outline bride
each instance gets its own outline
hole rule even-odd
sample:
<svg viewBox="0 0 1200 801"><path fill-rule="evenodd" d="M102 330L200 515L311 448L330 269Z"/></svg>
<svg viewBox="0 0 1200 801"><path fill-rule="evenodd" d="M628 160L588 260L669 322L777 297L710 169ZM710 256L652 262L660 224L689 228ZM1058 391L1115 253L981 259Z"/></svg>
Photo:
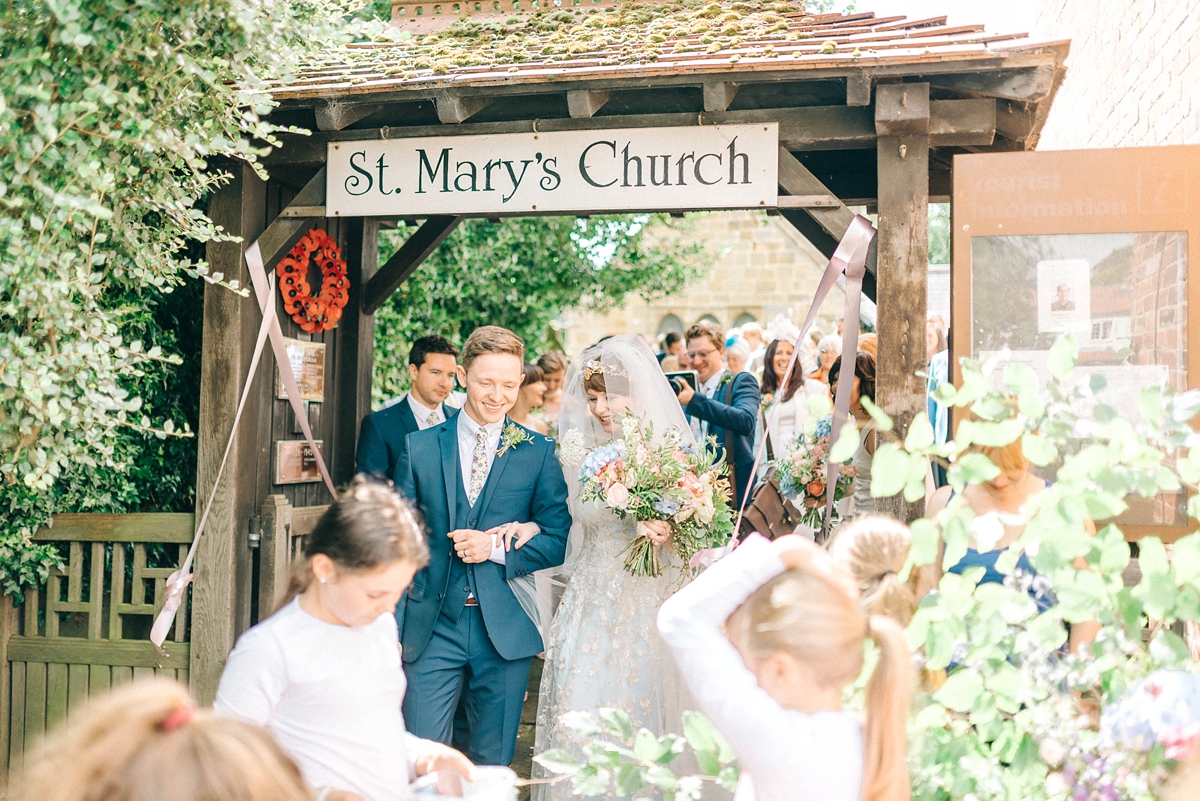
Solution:
<svg viewBox="0 0 1200 801"><path fill-rule="evenodd" d="M638 534L644 534L669 553L671 529L664 520L645 523L623 520L597 502L581 503L578 473L584 452L621 436L621 416L628 410L650 425L659 437L671 427L682 431L684 444L695 445L681 407L652 353L639 336L617 336L588 348L567 372L560 415L562 457L574 522L565 565L559 572L570 576L561 604L550 626L538 705L535 754L561 748L579 754L582 743L560 720L566 712L618 708L630 713L635 730L643 727L656 734L680 731L686 692L669 651L656 630L655 620L659 607L680 586L679 558L657 578L631 576L624 569L624 551ZM569 781L532 787L532 801L571 798Z"/></svg>

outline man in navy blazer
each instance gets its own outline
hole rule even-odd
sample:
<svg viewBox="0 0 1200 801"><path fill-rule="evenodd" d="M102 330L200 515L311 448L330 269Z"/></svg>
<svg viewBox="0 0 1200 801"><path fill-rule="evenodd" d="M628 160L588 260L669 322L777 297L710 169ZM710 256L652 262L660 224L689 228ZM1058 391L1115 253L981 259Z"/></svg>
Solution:
<svg viewBox="0 0 1200 801"><path fill-rule="evenodd" d="M725 347L724 332L715 323L701 322L691 327L686 334L688 359L692 369L696 370L700 385L697 391L685 383L677 387L679 400L689 418L699 423L699 438L715 437L717 456L724 455L732 469L735 480L735 494L732 505L735 510L739 508L752 481L754 457L754 436L760 402L760 389L753 375L747 372L732 374L726 369L723 360ZM726 453L726 442L731 446L732 453Z"/></svg>
<svg viewBox="0 0 1200 801"><path fill-rule="evenodd" d="M410 390L400 401L363 418L356 453L356 472L382 475L389 478L393 476L409 434L444 422L457 411L444 403L454 389L458 351L448 339L431 334L414 341L409 357Z"/></svg>
<svg viewBox="0 0 1200 801"><path fill-rule="evenodd" d="M451 743L454 713L463 694L469 732L464 752L477 765L508 765L513 758L532 657L545 649L537 627L524 610L509 582L563 562L571 523L565 479L556 458L554 441L511 422L506 416L517 397L523 377L524 344L508 330L488 325L474 331L465 344L458 376L467 393L462 410L447 422L410 434L394 478L397 488L421 509L429 539L430 564L416 574L405 599L402 653L408 686L402 711L409 731L419 737Z"/></svg>

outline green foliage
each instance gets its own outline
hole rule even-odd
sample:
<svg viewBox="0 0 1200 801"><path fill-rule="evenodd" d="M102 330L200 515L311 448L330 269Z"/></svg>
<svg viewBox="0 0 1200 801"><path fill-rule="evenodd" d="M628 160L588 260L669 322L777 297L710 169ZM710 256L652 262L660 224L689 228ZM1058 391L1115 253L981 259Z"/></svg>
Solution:
<svg viewBox="0 0 1200 801"><path fill-rule="evenodd" d="M116 429L131 426L150 429L152 421L126 383L157 362L179 360L137 339L127 318L128 308L104 303L106 292L164 293L206 268L182 253L187 240L206 241L220 236L195 203L224 177L207 167L214 156L236 156L253 160L263 151L251 141L272 142L274 127L260 121L270 99L253 88L267 78L286 74L300 45L307 47L322 39L314 20L328 19L335 6L320 1L264 4L241 0L211 0L183 4L151 0L134 5L118 0L43 2L29 0L0 9L4 45L0 71L0 354L0 477L45 490L69 465L113 466Z"/></svg>
<svg viewBox="0 0 1200 801"><path fill-rule="evenodd" d="M707 718L695 711L683 714L683 736L668 733L659 736L643 728L635 732L629 715L621 710L606 708L597 713L573 712L564 715L563 721L582 740L587 740L578 753L562 750L549 751L534 757L535 762L559 778L551 781L570 780L576 794L587 797L614 794L620 797L631 797L640 790L649 787L657 789L667 801L681 801L700 798L705 783L715 783L730 791L735 788L739 774L732 749ZM699 775L679 775L670 767L687 748L691 750L701 771Z"/></svg>
<svg viewBox="0 0 1200 801"><path fill-rule="evenodd" d="M44 583L49 567L59 562L58 555L50 545L32 546L27 540L57 512L88 512L189 511L193 510L197 441L127 426L112 432L112 464L72 464L65 469L50 489L31 488L19 482L0 484L0 591L21 598L21 588ZM157 361L146 365L139 377L126 380L131 392L143 398L143 412L155 419L183 420L184 429L197 427L199 411L199 382L203 284L193 281L168 294L152 293L149 298L131 288L103 293L99 300L106 309L121 310L128 330L148 345L181 355L180 365Z"/></svg>
<svg viewBox="0 0 1200 801"><path fill-rule="evenodd" d="M928 213L929 241L928 264L948 265L951 259L950 246L950 205L946 204L930 204Z"/></svg>
<svg viewBox="0 0 1200 801"><path fill-rule="evenodd" d="M259 119L271 108L263 81L286 79L301 53L342 39L346 10L335 0L260 3L253 0L200 0L183 4L158 0L21 0L0 8L0 322L0 506L6 518L0 529L0 581L9 592L43 578L54 556L27 539L55 511L119 511L189 507L195 446L184 440L195 423L199 281L208 270L188 244L221 238L199 204L225 178L213 160L232 156L254 161L277 129Z"/></svg>
<svg viewBox="0 0 1200 801"><path fill-rule="evenodd" d="M1200 479L1200 440L1189 425L1200 409L1200 392L1175 393L1163 384L1142 389L1142 421L1121 419L1095 396L1104 386L1075 369L1078 351L1073 337L1061 338L1050 356L1052 379L1042 388L1029 368L993 360L983 365L964 359L962 385L940 387L940 400L973 412L978 419L960 424L954 441L939 449L923 435L880 446L873 475L895 479L871 485L875 496L907 491L927 458L957 457L949 475L957 494L935 520L916 523L907 571L936 563L939 531L945 545L942 569L958 563L972 537L980 541L999 522L976 517L961 496L965 486L989 480L999 472L985 456L964 451L971 444L999 446L1020 438L1034 461L1057 469L1052 486L1031 497L1019 514L1025 529L996 567L1009 576L1004 584L978 584L983 568L943 576L936 590L925 598L908 631L909 643L923 655L927 671L951 670L943 686L919 699L909 730L915 800L941 801L969 797L983 800L1092 798L1149 800L1155 796L1170 764L1159 746L1138 749L1104 741L1089 710L1109 706L1133 685L1160 667L1200 670L1180 638L1164 629L1175 621L1200 621L1200 533L1191 534L1174 545L1171 559L1159 539L1140 540L1141 582L1127 590L1121 577L1131 555L1118 525L1103 525L1097 537L1089 536L1088 521L1112 519L1127 508L1126 498L1175 491ZM1090 654L1062 654L1069 624L1096 620L1102 626ZM1059 602L1041 613L1028 593L1032 583L1049 579ZM1021 552L1027 555L1039 578L1014 571ZM1143 642L1145 629L1156 633Z"/></svg>
<svg viewBox="0 0 1200 801"><path fill-rule="evenodd" d="M673 220L665 215L622 216L517 218L496 223L481 219L465 220L376 313L374 397L376 404L408 388L407 359L411 341L428 334L442 334L460 345L474 328L488 324L506 326L524 338L531 354L546 347L550 322L566 308L581 306L601 312L620 304L630 292L649 299L665 296L701 274L711 261L700 244L685 241L690 227L687 220ZM412 230L402 229L381 234L381 263L399 248Z"/></svg>

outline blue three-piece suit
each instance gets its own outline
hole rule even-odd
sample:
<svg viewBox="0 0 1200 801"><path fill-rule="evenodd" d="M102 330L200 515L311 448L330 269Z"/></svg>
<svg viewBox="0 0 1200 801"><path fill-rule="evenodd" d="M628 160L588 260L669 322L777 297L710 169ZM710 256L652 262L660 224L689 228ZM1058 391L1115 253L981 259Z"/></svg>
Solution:
<svg viewBox="0 0 1200 801"><path fill-rule="evenodd" d="M449 744L460 693L464 694L469 730L466 754L476 764L507 765L512 761L532 657L544 649L541 636L511 590L508 581L563 562L571 524L566 486L552 440L525 429L529 439L497 454L476 504L471 504L461 476L456 416L443 423L409 435L394 476L396 487L419 507L429 539L430 564L416 574L404 604L401 639L408 686L403 712L410 733ZM508 551L505 566L491 561L468 565L459 558L447 533L459 529L485 530L511 522L535 522L541 531L520 548ZM478 605L466 605L472 594Z"/></svg>

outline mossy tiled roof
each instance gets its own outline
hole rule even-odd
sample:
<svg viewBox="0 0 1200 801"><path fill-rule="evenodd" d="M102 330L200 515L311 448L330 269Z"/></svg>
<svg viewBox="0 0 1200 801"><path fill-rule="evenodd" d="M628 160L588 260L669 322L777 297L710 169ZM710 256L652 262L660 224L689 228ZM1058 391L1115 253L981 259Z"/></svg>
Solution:
<svg viewBox="0 0 1200 801"><path fill-rule="evenodd" d="M944 17L910 20L903 17L876 17L873 13L808 15L794 4L772 0L731 2L588 3L580 3L487 18L465 15L440 30L414 34L395 28L376 41L354 43L323 53L304 66L296 80L275 90L279 99L340 97L457 87L691 75L703 77L712 74L734 81L734 74L815 70L864 70L936 62L979 62L966 68L982 70L1024 53L1043 52L1062 43L1031 43L1023 33L991 34L980 25L949 27Z"/></svg>

